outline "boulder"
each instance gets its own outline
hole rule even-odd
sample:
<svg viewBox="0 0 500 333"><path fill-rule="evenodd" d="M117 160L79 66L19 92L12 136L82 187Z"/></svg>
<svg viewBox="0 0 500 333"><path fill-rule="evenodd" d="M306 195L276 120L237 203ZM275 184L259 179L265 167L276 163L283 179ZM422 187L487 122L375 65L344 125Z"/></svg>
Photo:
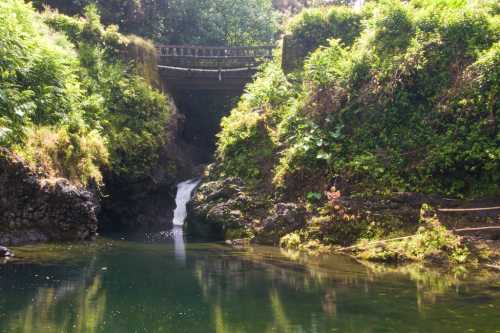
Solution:
<svg viewBox="0 0 500 333"><path fill-rule="evenodd" d="M13 257L14 255L8 248L1 246L0 247L0 258Z"/></svg>
<svg viewBox="0 0 500 333"><path fill-rule="evenodd" d="M281 236L303 227L306 220L306 210L301 204L282 202L274 204L265 196L247 188L241 179L232 177L226 179L204 182L198 189L189 205L189 211L187 224L189 233L203 236L212 235L228 240L232 240L253 237L253 241L268 244L277 244Z"/></svg>
<svg viewBox="0 0 500 333"><path fill-rule="evenodd" d="M263 219L256 235L256 241L263 243L268 243L277 244L280 238L290 232L300 229L305 226L306 218L306 211L304 207L295 203L276 203L269 212L267 217Z"/></svg>
<svg viewBox="0 0 500 333"><path fill-rule="evenodd" d="M192 200L188 205L188 214L187 225L189 233L201 236L209 236L217 238L231 238L234 236L244 236L245 230L251 225L251 220L246 215L255 204L255 200L247 193L242 180L238 178L231 177L221 180L204 182L197 190Z"/></svg>

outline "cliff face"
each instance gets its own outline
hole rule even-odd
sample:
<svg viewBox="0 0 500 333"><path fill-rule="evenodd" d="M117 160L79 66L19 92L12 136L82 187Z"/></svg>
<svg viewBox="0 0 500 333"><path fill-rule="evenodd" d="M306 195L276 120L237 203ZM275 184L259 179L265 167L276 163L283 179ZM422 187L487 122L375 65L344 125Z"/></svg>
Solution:
<svg viewBox="0 0 500 333"><path fill-rule="evenodd" d="M98 207L97 201L93 193L73 186L65 179L46 179L43 174L37 174L26 165L24 161L6 149L0 147L0 244L5 245L19 244L43 241L64 241L87 240L93 239L96 235L97 225L96 211Z"/></svg>

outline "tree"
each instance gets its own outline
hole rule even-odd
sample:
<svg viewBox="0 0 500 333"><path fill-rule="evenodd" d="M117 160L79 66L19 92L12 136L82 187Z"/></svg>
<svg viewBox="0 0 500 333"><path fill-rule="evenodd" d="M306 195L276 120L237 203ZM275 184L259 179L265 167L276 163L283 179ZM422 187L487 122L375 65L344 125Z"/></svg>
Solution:
<svg viewBox="0 0 500 333"><path fill-rule="evenodd" d="M193 44L226 46L233 45L244 45L267 44L271 42L277 29L277 15L273 7L272 0L69 0L34 0L35 7L41 9L46 5L58 9L64 13L72 15L83 13L85 7L91 3L97 2L98 7L101 12L103 23L108 24L118 24L122 32L131 33L150 38L160 43L177 44Z"/></svg>

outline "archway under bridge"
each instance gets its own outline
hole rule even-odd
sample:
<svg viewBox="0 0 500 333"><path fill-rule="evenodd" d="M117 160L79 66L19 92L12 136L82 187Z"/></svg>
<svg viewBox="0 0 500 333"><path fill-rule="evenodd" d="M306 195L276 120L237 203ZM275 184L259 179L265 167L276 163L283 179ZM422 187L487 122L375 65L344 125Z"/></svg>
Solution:
<svg viewBox="0 0 500 333"><path fill-rule="evenodd" d="M245 85L251 81L259 66L265 61L272 59L273 46L245 47L215 47L180 45L158 45L157 51L158 66L163 87L172 95L178 108L184 119L178 135L186 145L195 163L206 163L210 161L214 152L216 135L220 130L220 122L222 117L227 115L234 106L243 92Z"/></svg>

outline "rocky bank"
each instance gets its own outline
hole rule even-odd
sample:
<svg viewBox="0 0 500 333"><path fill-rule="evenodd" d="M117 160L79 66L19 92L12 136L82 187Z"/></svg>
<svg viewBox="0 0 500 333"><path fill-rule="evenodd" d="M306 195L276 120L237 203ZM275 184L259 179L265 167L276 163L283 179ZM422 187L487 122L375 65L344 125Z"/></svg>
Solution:
<svg viewBox="0 0 500 333"><path fill-rule="evenodd" d="M73 241L90 240L95 237L97 229L97 219L96 214L99 206L95 195L87 190L75 187L67 179L48 179L44 174L36 173L20 158L6 149L0 147L0 245L13 245L45 241Z"/></svg>
<svg viewBox="0 0 500 333"><path fill-rule="evenodd" d="M472 252L474 258L479 258L482 262L498 264L500 232L496 229L469 233L466 228L496 226L500 220L500 210L479 211L474 210L464 212L462 208L485 207L495 206L496 200L469 201L448 199L419 193L393 193L389 195L354 196L344 195L339 191L326 191L327 202L311 202L304 198L292 198L269 193L254 186L247 186L241 179L233 177L228 178L211 176L209 171L208 175L200 185L188 207L189 211L187 227L190 234L214 237L225 240L230 244L239 244L240 240L245 239L255 243L288 246L312 247L316 249L326 246L331 249L350 246L362 239L378 240L410 235L415 235L424 225L420 215L422 206L435 207L437 214L436 219L449 230L465 230L458 234L461 244L465 244Z"/></svg>
<svg viewBox="0 0 500 333"><path fill-rule="evenodd" d="M223 238L227 240L243 238L250 238L254 241L263 244L277 244L282 236L288 233L301 228L305 225L306 217L306 210L301 204L289 202L275 202L263 193L258 193L249 189L240 178L231 177L221 180L205 180L195 193L194 197L188 205L187 229L190 234L200 236L209 236L217 238Z"/></svg>

